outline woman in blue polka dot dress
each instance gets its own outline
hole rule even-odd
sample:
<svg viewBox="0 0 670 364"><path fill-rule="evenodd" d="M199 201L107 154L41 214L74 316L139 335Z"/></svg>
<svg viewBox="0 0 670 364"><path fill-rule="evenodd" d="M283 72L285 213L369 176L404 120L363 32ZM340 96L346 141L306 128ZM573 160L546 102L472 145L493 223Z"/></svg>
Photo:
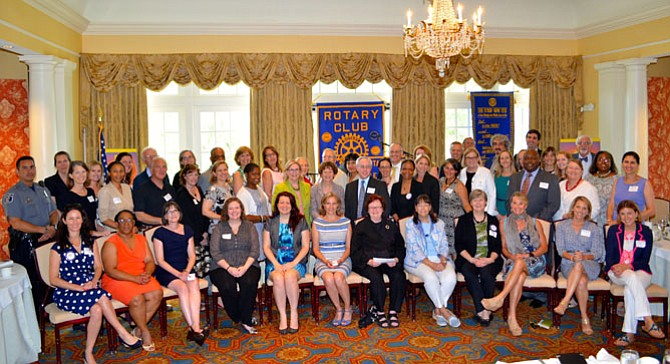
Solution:
<svg viewBox="0 0 670 364"><path fill-rule="evenodd" d="M52 299L60 309L84 316L90 313L90 319L88 323L86 345L84 356L85 363L95 363L93 350L101 324L103 315L111 325L118 333L120 342L125 346L131 348L139 348L143 342L129 333L118 320L114 309L110 301L111 295L97 286L102 274L102 266L96 243L92 241L88 222L85 213L79 204L65 206L56 234L56 243L51 247L49 274L50 281L56 288Z"/></svg>

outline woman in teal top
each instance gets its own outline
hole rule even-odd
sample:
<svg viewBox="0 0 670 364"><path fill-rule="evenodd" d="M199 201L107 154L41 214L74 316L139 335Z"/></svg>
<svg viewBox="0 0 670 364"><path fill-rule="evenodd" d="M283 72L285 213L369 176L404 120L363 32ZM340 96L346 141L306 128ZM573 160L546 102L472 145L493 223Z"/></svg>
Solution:
<svg viewBox="0 0 670 364"><path fill-rule="evenodd" d="M505 217L508 213L505 204L506 202L509 183L511 177L516 171L513 161L513 158L510 152L505 150L498 155L493 169L496 192L496 206L499 214Z"/></svg>

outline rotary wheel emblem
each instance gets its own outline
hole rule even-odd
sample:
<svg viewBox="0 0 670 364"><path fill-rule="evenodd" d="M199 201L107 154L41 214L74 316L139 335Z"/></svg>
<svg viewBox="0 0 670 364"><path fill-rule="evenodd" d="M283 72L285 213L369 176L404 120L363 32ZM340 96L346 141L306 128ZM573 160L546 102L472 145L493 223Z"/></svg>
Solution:
<svg viewBox="0 0 670 364"><path fill-rule="evenodd" d="M362 137L356 134L352 133L347 134L343 135L339 138L334 147L339 160L340 164L342 164L346 155L350 153L355 153L359 155L359 156L368 155L368 146L366 140Z"/></svg>

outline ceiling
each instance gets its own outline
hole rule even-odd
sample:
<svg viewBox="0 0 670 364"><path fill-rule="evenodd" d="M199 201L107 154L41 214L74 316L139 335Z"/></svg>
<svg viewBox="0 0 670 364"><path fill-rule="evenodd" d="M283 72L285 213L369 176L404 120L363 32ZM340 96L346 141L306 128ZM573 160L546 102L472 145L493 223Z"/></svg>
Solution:
<svg viewBox="0 0 670 364"><path fill-rule="evenodd" d="M108 34L287 34L392 36L401 34L401 25L406 23L405 14L410 7L416 15L414 19L426 17L426 0L248 0L241 1L213 0L23 0L85 35ZM575 39L664 17L670 16L670 2L666 0L458 0L465 6L464 14L472 14L480 4L484 7L484 19L489 37Z"/></svg>

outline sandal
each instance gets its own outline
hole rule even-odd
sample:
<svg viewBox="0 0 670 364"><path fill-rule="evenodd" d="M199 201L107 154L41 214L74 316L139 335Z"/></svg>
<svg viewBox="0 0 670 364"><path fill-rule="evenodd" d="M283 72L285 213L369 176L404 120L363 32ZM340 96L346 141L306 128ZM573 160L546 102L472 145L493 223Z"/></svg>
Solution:
<svg viewBox="0 0 670 364"><path fill-rule="evenodd" d="M347 326L351 324L352 318L353 309L349 308L351 309L346 310L346 308L343 312L343 317L340 324L342 326ZM347 317L348 315L348 319Z"/></svg>
<svg viewBox="0 0 670 364"><path fill-rule="evenodd" d="M632 342L633 341L628 335L624 334L625 335L620 336L614 341L614 345L618 346L619 347L624 347L629 346Z"/></svg>
<svg viewBox="0 0 670 364"><path fill-rule="evenodd" d="M335 317L332 321L332 325L336 327L342 325L342 320L344 312L344 309L338 309L337 311L336 309Z"/></svg>
<svg viewBox="0 0 670 364"><path fill-rule="evenodd" d="M389 321L383 312L379 312L375 315L377 316L377 320L376 320L378 324L381 328L389 328Z"/></svg>
<svg viewBox="0 0 670 364"><path fill-rule="evenodd" d="M257 329L255 327L244 324L242 324L242 328L249 334L254 335L258 333Z"/></svg>
<svg viewBox="0 0 670 364"><path fill-rule="evenodd" d="M523 331L522 329L515 320L513 321L508 319L508 328L512 336L521 336Z"/></svg>
<svg viewBox="0 0 670 364"><path fill-rule="evenodd" d="M642 325L641 331L652 338L657 339L662 339L666 337L663 333L655 323L653 323L649 329L648 329L643 326Z"/></svg>
<svg viewBox="0 0 670 364"><path fill-rule="evenodd" d="M557 314L562 316L563 315L564 315L569 305L569 301L568 303L564 303L564 301L561 301L554 309L553 311Z"/></svg>
<svg viewBox="0 0 670 364"><path fill-rule="evenodd" d="M398 318L398 313L395 311L390 311L388 317L389 315L390 326L394 328L400 327L399 326L400 324Z"/></svg>
<svg viewBox="0 0 670 364"><path fill-rule="evenodd" d="M587 335L592 335L593 333L592 326L591 328L590 322L588 318L584 318L581 320L582 332Z"/></svg>
<svg viewBox="0 0 670 364"><path fill-rule="evenodd" d="M156 350L155 345L152 341L152 343L147 345L142 345L143 350L144 350L148 352L152 352Z"/></svg>

